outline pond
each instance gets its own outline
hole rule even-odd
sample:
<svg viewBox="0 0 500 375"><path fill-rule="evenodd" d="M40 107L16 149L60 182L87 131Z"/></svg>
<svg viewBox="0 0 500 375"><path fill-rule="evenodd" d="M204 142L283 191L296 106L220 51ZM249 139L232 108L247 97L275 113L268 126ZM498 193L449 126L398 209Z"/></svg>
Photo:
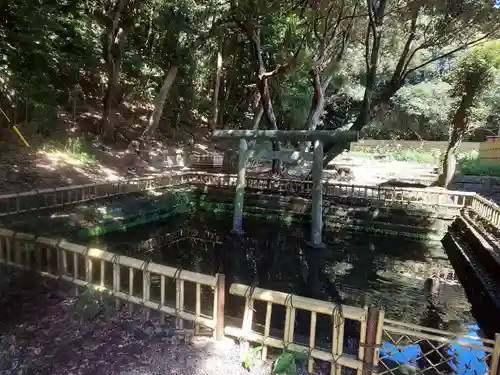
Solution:
<svg viewBox="0 0 500 375"><path fill-rule="evenodd" d="M246 218L244 225L245 233L241 238L230 235L231 217L214 217L206 213L198 213L193 216L180 218L134 228L122 233L111 234L93 239L92 245L112 251L188 270L207 274L224 273L229 283L236 282L354 306L375 305L383 307L388 318L448 330L455 330L462 325L475 323L470 305L441 244L437 242L427 244L396 237L368 235L338 230L326 230L324 234L325 248L313 250L307 246L309 228L305 225L295 224L285 227L274 221ZM228 315L238 316L242 307L242 302L227 301Z"/></svg>

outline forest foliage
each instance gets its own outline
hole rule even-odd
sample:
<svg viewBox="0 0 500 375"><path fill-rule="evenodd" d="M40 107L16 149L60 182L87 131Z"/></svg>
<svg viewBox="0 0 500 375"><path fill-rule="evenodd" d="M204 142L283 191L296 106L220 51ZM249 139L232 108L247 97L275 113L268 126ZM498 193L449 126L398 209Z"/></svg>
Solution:
<svg viewBox="0 0 500 375"><path fill-rule="evenodd" d="M66 131L58 120L63 112L77 114L94 110L99 114L84 131L112 140L124 129L133 128L141 119L129 115L139 108L146 117L144 137L153 137L174 129L187 128L193 131L201 127L220 128L333 129L347 127L365 136L381 138L448 140L453 117L460 105L460 86L464 57L474 48L500 37L500 10L493 0L146 0L11 0L0 2L0 94L0 107L29 134L45 136ZM495 72L484 91L474 98L474 115L465 136L480 139L499 131L500 105L500 78ZM325 150L334 155L343 145L326 145Z"/></svg>

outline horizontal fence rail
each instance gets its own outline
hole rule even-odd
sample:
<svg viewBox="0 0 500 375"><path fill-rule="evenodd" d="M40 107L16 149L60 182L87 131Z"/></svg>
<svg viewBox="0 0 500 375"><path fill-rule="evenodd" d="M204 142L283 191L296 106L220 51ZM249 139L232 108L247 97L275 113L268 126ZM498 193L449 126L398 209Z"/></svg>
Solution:
<svg viewBox="0 0 500 375"><path fill-rule="evenodd" d="M48 208L55 208L123 195L193 183L211 186L230 187L235 186L237 181L236 175L195 172L188 171L166 176L133 179L111 182L72 186L49 189L39 189L20 193L0 195L0 216L23 213ZM364 199L375 202L381 202L388 205L399 205L414 204L431 207L439 206L453 208L470 206L476 195L475 193L437 189L384 187L324 182L323 189L325 198L331 197ZM247 187L272 192L300 194L310 196L312 187L312 181L250 177L246 181Z"/></svg>
<svg viewBox="0 0 500 375"><path fill-rule="evenodd" d="M306 354L308 371L312 372L317 361L329 362L331 373L342 374L345 369L360 374L395 374L406 373L413 368L412 373L446 373L450 373L479 374L497 374L500 349L500 334L495 341L472 336L468 336L386 319L383 312L376 309L347 306L241 284L231 284L229 294L245 298L242 323L241 327L224 325L225 279L223 274L212 276L178 269L68 242L0 229L0 264L24 270L36 271L42 275L67 281L77 286L95 286L107 291L119 301L125 301L129 306L138 305L178 317L179 327L183 328L183 320L195 323L195 330L199 333L202 326L212 330L219 340L225 335L262 345L262 358L268 357L268 347ZM285 309L284 331L281 337L272 336L271 317L276 304ZM295 332L297 315L302 311L310 314L310 330L306 340L299 340ZM254 330L254 306L256 302L264 303L266 308L263 334ZM213 289L213 309L212 316L203 315L202 287ZM330 342L324 345L318 341L319 322L322 317L329 317ZM186 283L195 284L195 312L188 311L185 304ZM350 321L359 325L358 335L355 339L358 344L353 348L346 339L346 327ZM167 298L168 285L173 285L174 298ZM158 294L153 293L154 280L158 281Z"/></svg>
<svg viewBox="0 0 500 375"><path fill-rule="evenodd" d="M470 208L480 217L488 222L496 228L500 228L500 207L495 203L477 194L476 194L473 199L471 203Z"/></svg>
<svg viewBox="0 0 500 375"><path fill-rule="evenodd" d="M157 177L140 178L110 182L97 183L46 189L39 189L18 193L0 195L0 216L23 213L48 208L54 208L101 199L110 198L118 196L174 186L182 184L185 177L183 174L172 175Z"/></svg>
<svg viewBox="0 0 500 375"><path fill-rule="evenodd" d="M241 327L226 326L224 331L227 335L263 345L262 358L266 359L268 347L291 350L290 351L308 354L308 371L313 372L315 359L331 363L331 374L341 374L342 368L352 369L359 373L363 370L364 357L365 351L364 345L366 337L368 314L368 309L348 306L338 306L332 303L270 290L239 284L231 284L230 294L245 298L245 304L243 320ZM357 355L348 354L344 352L344 328L346 319L357 321L361 325L359 341L360 343ZM295 341L295 323L297 310L309 311L311 315L308 345L300 344ZM329 349L316 346L317 320L319 315L331 316L331 344ZM270 336L271 326L271 318L273 305L279 305L284 306L286 310L283 337L279 338ZM256 332L252 329L254 306L255 301L266 302L265 326L263 334ZM371 364L374 358L365 360Z"/></svg>
<svg viewBox="0 0 500 375"><path fill-rule="evenodd" d="M213 329L215 336L220 337L223 333L223 318L224 300L224 275L220 274L212 276L166 266L68 242L26 234L0 228L0 264L24 270L32 270L49 277L56 278L81 286L99 286L118 299L159 311L170 315L174 315L183 320L194 322L197 331L202 326ZM202 302L201 287L208 287L214 290L213 304L214 308L212 317L201 314ZM190 312L185 309L185 282L195 283L195 312ZM168 279L175 283L175 306L169 306L166 300ZM151 295L153 277L160 282L157 295ZM121 283L127 280L128 288L123 288ZM140 290L135 289L138 285Z"/></svg>
<svg viewBox="0 0 500 375"><path fill-rule="evenodd" d="M323 185L323 192L325 197L335 197L358 198L376 201L383 201L389 203L416 203L424 205L433 205L455 207L461 207L470 205L475 194L470 192L453 191L441 189L434 189L387 187L324 182ZM246 177L246 187L277 192L296 193L310 195L312 191L312 181L255 177ZM197 172L186 172L186 180L192 183L200 183L206 185L226 187L229 186L236 186L237 180L237 175Z"/></svg>

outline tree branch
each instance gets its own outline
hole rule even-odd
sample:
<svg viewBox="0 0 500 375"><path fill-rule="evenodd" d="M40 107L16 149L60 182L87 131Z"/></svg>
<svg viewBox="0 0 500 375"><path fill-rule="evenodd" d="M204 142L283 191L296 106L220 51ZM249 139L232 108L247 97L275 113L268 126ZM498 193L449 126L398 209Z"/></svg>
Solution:
<svg viewBox="0 0 500 375"><path fill-rule="evenodd" d="M267 79L272 78L285 73L291 70L295 65L299 54L305 41L306 36L304 35L299 46L297 50L290 60L287 63L278 65L274 70L267 72L267 71L259 73L259 80Z"/></svg>
<svg viewBox="0 0 500 375"><path fill-rule="evenodd" d="M489 38L493 32L491 32L481 37L454 49L448 52L435 57L428 60L408 70L402 77L404 81L408 76L410 74L415 71L420 69L431 63L452 55L458 52L474 45L479 44Z"/></svg>

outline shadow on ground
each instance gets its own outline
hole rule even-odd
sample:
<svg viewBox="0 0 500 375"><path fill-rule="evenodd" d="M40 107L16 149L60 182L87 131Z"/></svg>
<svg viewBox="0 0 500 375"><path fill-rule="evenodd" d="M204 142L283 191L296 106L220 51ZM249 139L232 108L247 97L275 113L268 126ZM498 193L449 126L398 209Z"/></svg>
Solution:
<svg viewBox="0 0 500 375"><path fill-rule="evenodd" d="M71 298L61 292L58 283L30 275L12 277L0 301L0 371L6 370L10 374L45 374L49 375L76 374L85 375L142 374L236 374L249 374L241 366L237 348L230 343L218 344L208 337L194 336L185 331L175 329L174 320L167 317L165 324L159 324L156 319L145 320L143 311L130 314L126 305L113 312L109 317L101 316L91 321L82 320L75 306L75 298ZM262 364L260 373L267 373L269 365Z"/></svg>

